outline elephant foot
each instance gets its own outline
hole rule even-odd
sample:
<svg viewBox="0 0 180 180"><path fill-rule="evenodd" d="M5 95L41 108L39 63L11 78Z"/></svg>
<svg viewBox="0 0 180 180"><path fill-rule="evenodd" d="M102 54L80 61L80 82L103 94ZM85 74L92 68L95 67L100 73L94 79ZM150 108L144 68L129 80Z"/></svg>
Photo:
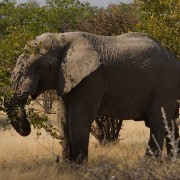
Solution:
<svg viewBox="0 0 180 180"><path fill-rule="evenodd" d="M160 151L156 149L150 148L148 147L145 154L145 157L150 158L161 158L162 156L162 151Z"/></svg>
<svg viewBox="0 0 180 180"><path fill-rule="evenodd" d="M175 146L172 146L169 150L167 147L167 155L171 158L178 158L176 157L180 158L180 141L178 141L173 145Z"/></svg>
<svg viewBox="0 0 180 180"><path fill-rule="evenodd" d="M76 158L71 158L70 161L71 162L76 165L79 166L81 164L86 164L88 161L88 157L82 154L81 154Z"/></svg>
<svg viewBox="0 0 180 180"><path fill-rule="evenodd" d="M70 143L66 143L62 144L62 158L64 162L70 162L75 165L78 166L78 165L87 163L88 159L87 155L81 154L77 156L73 156L72 153L72 152L71 148Z"/></svg>
<svg viewBox="0 0 180 180"><path fill-rule="evenodd" d="M151 163L152 161L154 164L154 160L155 161L159 163L162 163L163 161L162 157L162 153L161 153L157 151L153 151L148 148L146 151L145 155L144 156L144 157L146 161L147 162Z"/></svg>

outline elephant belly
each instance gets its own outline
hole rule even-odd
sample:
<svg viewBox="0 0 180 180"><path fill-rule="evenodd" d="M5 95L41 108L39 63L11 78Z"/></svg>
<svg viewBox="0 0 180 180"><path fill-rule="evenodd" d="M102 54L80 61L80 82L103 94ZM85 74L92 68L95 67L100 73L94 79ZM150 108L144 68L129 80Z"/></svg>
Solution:
<svg viewBox="0 0 180 180"><path fill-rule="evenodd" d="M117 106L115 107L114 105L114 109L113 109L106 107L107 108L103 107L100 107L99 112L98 110L98 114L99 116L103 116L110 117L116 119L129 120L131 119L139 121L140 120L146 120L146 116L144 108L138 109L129 109L129 108L127 109L121 106Z"/></svg>
<svg viewBox="0 0 180 180"><path fill-rule="evenodd" d="M108 108L108 106L104 107L106 106L101 106L98 112L99 117L100 116L104 116L109 117L116 119L129 120L129 119L138 120L136 121L140 120L144 120L146 119L145 108L126 108L122 106L117 104L116 106L113 106L113 108L109 106Z"/></svg>
<svg viewBox="0 0 180 180"><path fill-rule="evenodd" d="M145 120L146 118L146 110L150 102L150 94L152 94L146 91L149 91L144 89L144 92L138 91L140 92L132 92L128 91L123 93L123 91L122 90L121 95L117 96L117 95L112 96L112 94L108 95L108 94L103 98L98 112L98 115L102 116L106 116L108 117L126 120L130 119L139 120Z"/></svg>

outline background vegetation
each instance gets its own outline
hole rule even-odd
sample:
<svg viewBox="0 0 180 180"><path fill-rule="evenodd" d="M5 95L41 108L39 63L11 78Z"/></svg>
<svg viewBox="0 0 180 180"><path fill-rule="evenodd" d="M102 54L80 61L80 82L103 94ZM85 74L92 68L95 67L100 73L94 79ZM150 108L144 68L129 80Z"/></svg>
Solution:
<svg viewBox="0 0 180 180"><path fill-rule="evenodd" d="M76 31L84 31L104 35L117 35L132 31L138 31L147 33L160 41L164 45L168 47L180 58L180 43L179 39L180 25L180 0L154 0L150 1L136 0L131 4L120 3L117 5L110 5L106 8L91 7L89 3L82 3L77 0L47 0L45 5L40 6L36 1L30 1L26 3L18 4L13 0L3 0L0 4L0 88L0 102L2 102L2 98L7 92L7 87L9 84L9 78L13 68L19 55L23 52L23 48L28 41L41 34L44 32L53 32Z"/></svg>
<svg viewBox="0 0 180 180"><path fill-rule="evenodd" d="M180 60L180 37L179 39L180 31L180 1L178 0L135 0L135 2L139 16L139 21L137 25L138 32L139 31L144 32L149 34L153 37L160 41L163 45L170 48L172 52L174 52L178 57Z"/></svg>

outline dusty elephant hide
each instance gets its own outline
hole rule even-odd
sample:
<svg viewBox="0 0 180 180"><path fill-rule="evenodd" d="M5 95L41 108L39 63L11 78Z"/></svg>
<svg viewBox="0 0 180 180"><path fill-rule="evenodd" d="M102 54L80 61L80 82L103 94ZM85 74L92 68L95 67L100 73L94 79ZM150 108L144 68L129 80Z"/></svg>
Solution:
<svg viewBox="0 0 180 180"><path fill-rule="evenodd" d="M34 99L43 92L50 89L56 90L57 95L61 97L66 108L66 114L60 122L60 126L67 142L64 147L68 152L66 157L75 162L81 162L88 157L88 151L89 137L91 125L96 115L103 117L110 117L114 119L124 120L128 119L141 120L143 119L150 128L150 136L146 155L150 152L156 156L160 155L162 151L164 139L166 139L167 149L168 156L173 154L172 140L167 137L167 133L162 115L162 107L166 114L166 121L171 130L173 127L171 120L174 122L174 136L177 141L179 137L178 126L175 122L178 115L178 105L177 100L180 95L180 63L174 55L157 41L148 35L140 33L129 33L118 36L100 36L82 32L69 32L59 34L45 33L28 43L23 54L19 58L12 75L12 80L14 85L15 97L21 100L26 100L30 94ZM24 132L26 128L24 125Z"/></svg>

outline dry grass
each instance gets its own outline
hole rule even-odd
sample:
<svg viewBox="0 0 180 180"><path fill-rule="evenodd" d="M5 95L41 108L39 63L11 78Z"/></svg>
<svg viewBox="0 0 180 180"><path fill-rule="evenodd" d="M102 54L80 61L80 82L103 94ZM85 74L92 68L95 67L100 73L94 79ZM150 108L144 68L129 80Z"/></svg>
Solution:
<svg viewBox="0 0 180 180"><path fill-rule="evenodd" d="M102 148L93 137L90 138L89 155L89 162L79 167L76 167L66 162L62 162L61 158L59 163L56 163L57 155L61 154L61 148L57 140L53 140L49 135L42 131L42 136L38 139L34 130L28 137L21 137L13 129L4 131L1 126L0 131L0 179L4 180L11 179L49 179L91 179L134 179L180 179L180 160L176 160L172 161L167 159L165 153L163 159L156 160L150 159L145 159L144 156L149 134L149 129L145 127L144 122L125 121L120 136L120 142L115 145L110 145ZM5 117L1 116L0 123L5 125ZM54 117L50 118L54 120Z"/></svg>

